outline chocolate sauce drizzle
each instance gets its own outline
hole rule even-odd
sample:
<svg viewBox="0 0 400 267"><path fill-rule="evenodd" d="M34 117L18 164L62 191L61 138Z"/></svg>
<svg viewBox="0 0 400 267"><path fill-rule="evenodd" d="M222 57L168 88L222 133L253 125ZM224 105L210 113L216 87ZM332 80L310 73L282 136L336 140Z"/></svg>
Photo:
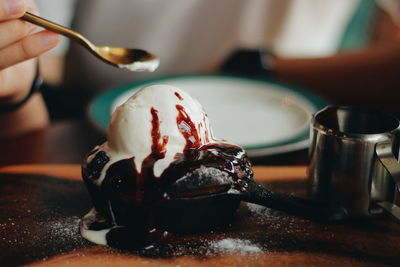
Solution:
<svg viewBox="0 0 400 267"><path fill-rule="evenodd" d="M158 111L154 108L152 106L151 110L152 120L152 128L151 133L152 139L151 154L148 156L157 160L164 158L166 153L166 146L168 142L168 136L163 136L161 139L160 128L160 121L158 115Z"/></svg>
<svg viewBox="0 0 400 267"><path fill-rule="evenodd" d="M104 151L99 151L94 157L91 161L91 162L87 164L88 173L90 173L90 177L88 178L95 180L99 179L102 170L109 160L109 158ZM96 152L90 152L88 156L92 155L92 154Z"/></svg>
<svg viewBox="0 0 400 267"><path fill-rule="evenodd" d="M178 128L181 133L185 139L186 140L186 144L184 148L184 152L191 148L199 148L201 145L201 139L195 124L194 124L185 110L183 106L179 105L176 105L176 109L178 110L178 114L177 119L176 118Z"/></svg>
<svg viewBox="0 0 400 267"><path fill-rule="evenodd" d="M182 101L183 99L183 97L177 92L174 93L177 98Z"/></svg>
<svg viewBox="0 0 400 267"><path fill-rule="evenodd" d="M161 159L165 157L166 151L166 146L169 140L168 136L161 136L160 131L160 121L158 116L158 112L155 108L151 107L152 123L151 135L152 139L151 152L143 161L141 168L141 171L136 174L136 189L135 193L136 199L136 204L141 204L143 200L144 191L143 186L147 178L155 178L154 176L153 167L156 161ZM132 157L132 162L134 159Z"/></svg>
<svg viewBox="0 0 400 267"><path fill-rule="evenodd" d="M246 154L241 147L220 143L213 143L202 145L200 136L195 124L181 105L175 105L178 112L176 120L178 128L185 139L186 143L183 153L179 153L175 156L175 160L164 170L159 178L154 175L153 167L157 160L164 158L167 152L168 136L161 136L158 112L155 108L151 107L152 125L151 134L152 140L151 153L144 159L139 173L136 168L134 158L124 159L110 165L100 186L96 185L93 178L98 176L99 170L93 167L91 162L83 165L83 178L90 194L95 208L103 222L94 221L89 223L89 229L96 230L116 225L120 227L111 230L106 236L109 246L129 246L133 242L140 244L147 244L154 234L159 235L154 229L170 231L179 231L185 227L175 228L176 223L169 224L170 215L167 210L173 210L177 208L169 208L174 199L206 195L226 191L232 188L240 190L243 186L243 179L252 177L253 173ZM125 237L129 231L129 236L135 235L134 239ZM102 155L105 151L99 151Z"/></svg>

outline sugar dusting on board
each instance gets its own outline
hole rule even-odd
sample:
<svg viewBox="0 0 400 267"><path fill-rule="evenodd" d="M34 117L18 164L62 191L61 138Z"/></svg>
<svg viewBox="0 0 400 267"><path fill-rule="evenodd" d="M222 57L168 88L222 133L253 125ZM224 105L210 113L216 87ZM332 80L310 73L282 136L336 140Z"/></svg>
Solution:
<svg viewBox="0 0 400 267"><path fill-rule="evenodd" d="M285 220L276 219L281 217L284 213L279 211L268 208L260 205L249 203L245 203L245 207L246 206L250 212L250 214L253 218L252 220L254 223L257 222L264 224L268 224L268 229L283 233L284 234L307 234L307 230L304 226L303 223L307 222L307 220L290 216L285 216ZM309 223L304 225L313 225Z"/></svg>
<svg viewBox="0 0 400 267"><path fill-rule="evenodd" d="M214 241L210 243L210 246L213 251L220 253L238 253L242 254L253 253L258 253L263 251L260 247L248 240L241 239L237 238L227 238L218 241Z"/></svg>
<svg viewBox="0 0 400 267"><path fill-rule="evenodd" d="M82 240L78 234L79 232L79 227L80 218L76 216L71 216L73 217L68 217L60 219L55 221L47 222L50 227L49 228L49 234L54 238L72 238L76 241L80 241Z"/></svg>
<svg viewBox="0 0 400 267"><path fill-rule="evenodd" d="M0 223L0 235L3 231L14 232L13 238L2 237L2 241L11 245L20 244L24 244L24 239L29 238L33 240L40 241L35 239L43 241L47 240L47 242L57 241L61 239L68 240L76 245L81 244L85 241L80 237L79 232L79 224L80 218L76 216L68 217L55 220L45 221L38 221L33 225L26 225L21 229L14 221L16 220L12 218L8 218L8 223ZM39 227L43 229L47 229L45 234L45 238L38 236L33 236L30 228L36 228Z"/></svg>

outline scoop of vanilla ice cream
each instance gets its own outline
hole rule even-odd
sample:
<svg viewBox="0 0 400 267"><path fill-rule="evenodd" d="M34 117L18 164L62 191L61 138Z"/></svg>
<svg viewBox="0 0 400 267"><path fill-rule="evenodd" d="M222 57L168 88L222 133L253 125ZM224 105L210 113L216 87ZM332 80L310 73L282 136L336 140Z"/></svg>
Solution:
<svg viewBox="0 0 400 267"><path fill-rule="evenodd" d="M107 142L102 145L101 149L106 151L110 159L109 165L119 160L133 157L138 172L140 173L144 159L150 155L152 151L152 138L153 120L152 109L156 111L159 123L159 133L162 138L166 137L168 140L165 147L165 157L156 161L154 165L154 175L159 177L174 159L175 155L184 151L187 141L182 133L182 128L189 127L185 122L178 126L178 121L179 111L177 105L181 108L196 128L200 145L213 142L212 131L207 116L199 102L183 91L175 87L168 85L159 84L146 87L138 91L133 95L123 104L117 108L113 114L110 122L108 131Z"/></svg>

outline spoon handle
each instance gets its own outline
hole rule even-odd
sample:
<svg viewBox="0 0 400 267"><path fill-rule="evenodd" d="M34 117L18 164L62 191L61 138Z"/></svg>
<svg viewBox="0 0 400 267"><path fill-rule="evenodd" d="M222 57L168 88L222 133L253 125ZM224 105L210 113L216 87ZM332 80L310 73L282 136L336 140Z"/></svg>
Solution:
<svg viewBox="0 0 400 267"><path fill-rule="evenodd" d="M87 39L79 33L71 29L50 21L38 16L28 12L25 12L25 13L20 19L24 20L44 28L49 30L63 35L74 40L88 48L94 50L96 49L94 45Z"/></svg>
<svg viewBox="0 0 400 267"><path fill-rule="evenodd" d="M284 194L272 191L259 185L253 180L248 180L247 182L248 186L246 191L241 193L241 200L248 202L265 206L274 209L282 211L295 216L321 222L330 222L343 220L346 216L346 211L341 208L334 210L323 204L310 199Z"/></svg>

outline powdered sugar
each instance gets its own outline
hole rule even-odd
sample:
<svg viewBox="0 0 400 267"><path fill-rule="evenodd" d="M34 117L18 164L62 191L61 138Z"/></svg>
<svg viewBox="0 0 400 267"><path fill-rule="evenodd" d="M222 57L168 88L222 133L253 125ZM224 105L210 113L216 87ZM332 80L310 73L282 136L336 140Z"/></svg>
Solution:
<svg viewBox="0 0 400 267"><path fill-rule="evenodd" d="M276 211L274 210L273 210L264 206L263 206L256 204L250 203L246 203L247 208L255 215L258 216L262 216L269 217L274 215L272 214Z"/></svg>
<svg viewBox="0 0 400 267"><path fill-rule="evenodd" d="M258 253L262 251L260 247L248 240L246 240L235 238L228 238L217 241L214 241L210 243L211 249L215 251L215 252L226 253L239 253L243 254L252 253Z"/></svg>
<svg viewBox="0 0 400 267"><path fill-rule="evenodd" d="M50 235L55 238L79 237L80 238L77 234L78 234L78 227L80 219L80 218L76 216L71 216L73 217L67 217L56 221L48 222L46 223L50 226L49 229Z"/></svg>

